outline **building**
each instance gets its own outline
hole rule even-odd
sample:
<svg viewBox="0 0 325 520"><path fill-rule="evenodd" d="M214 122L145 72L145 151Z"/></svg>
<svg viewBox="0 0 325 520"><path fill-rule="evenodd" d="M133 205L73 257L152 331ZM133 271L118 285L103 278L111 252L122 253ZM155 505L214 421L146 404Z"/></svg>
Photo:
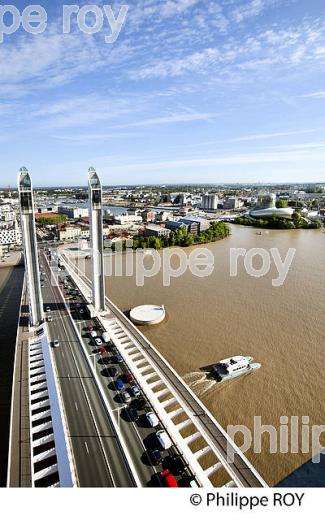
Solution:
<svg viewBox="0 0 325 520"><path fill-rule="evenodd" d="M85 227L86 226L68 225L63 225L58 228L57 235L59 240L61 241L70 240L74 240L80 238L85 239L89 238L90 234L89 232L89 228Z"/></svg>
<svg viewBox="0 0 325 520"><path fill-rule="evenodd" d="M242 200L241 202L238 198L239 197L232 196L228 196L230 197L226 197L223 203L223 209L226 210L233 210L238 209L243 206Z"/></svg>
<svg viewBox="0 0 325 520"><path fill-rule="evenodd" d="M16 223L13 227L0 229L0 244L3 246L9 246L21 245L22 243L22 236L21 231Z"/></svg>
<svg viewBox="0 0 325 520"><path fill-rule="evenodd" d="M123 226L128 224L131 225L137 223L139 224L143 222L142 217L141 215L118 215L114 217L114 222L115 224Z"/></svg>
<svg viewBox="0 0 325 520"><path fill-rule="evenodd" d="M15 213L14 213L12 205L9 203L2 203L4 202L0 203L0 224L4 222L6 223L15 221Z"/></svg>
<svg viewBox="0 0 325 520"><path fill-rule="evenodd" d="M214 211L218 209L218 196L215 194L206 194L202 196L202 201L201 205L202 209Z"/></svg>
<svg viewBox="0 0 325 520"><path fill-rule="evenodd" d="M150 236L161 237L169 237L171 232L170 230L164 227L158 225L152 224L151 224L146 227L144 231L144 235L148 237Z"/></svg>
<svg viewBox="0 0 325 520"><path fill-rule="evenodd" d="M157 213L155 211L149 210L143 210L141 214L143 222L154 222L156 218Z"/></svg>
<svg viewBox="0 0 325 520"><path fill-rule="evenodd" d="M183 222L177 221L167 221L165 225L166 228L174 232L178 231L179 230L188 231L188 225Z"/></svg>
<svg viewBox="0 0 325 520"><path fill-rule="evenodd" d="M64 215L71 219L78 219L82 217L88 217L89 215L89 211L87 207L66 206L59 206L58 209L59 214Z"/></svg>
<svg viewBox="0 0 325 520"><path fill-rule="evenodd" d="M158 213L156 219L162 222L166 222L168 219L172 217L172 213L168 211L162 211Z"/></svg>
<svg viewBox="0 0 325 520"><path fill-rule="evenodd" d="M20 228L19 228L15 213L11 204L9 203L0 203L0 244L7 247L8 250L10 246L17 245L22 245L22 237Z"/></svg>
<svg viewBox="0 0 325 520"><path fill-rule="evenodd" d="M180 221L188 226L188 232L192 234L199 234L208 229L210 225L209 224L208 220L205 219L200 217L187 217L185 218L181 218Z"/></svg>
<svg viewBox="0 0 325 520"><path fill-rule="evenodd" d="M258 199L257 205L249 212L250 217L255 218L260 218L265 219L273 217L291 218L294 212L294 208L286 207L288 208L276 208L276 195L273 193L267 193L262 195Z"/></svg>
<svg viewBox="0 0 325 520"><path fill-rule="evenodd" d="M35 207L35 213L40 214L46 213L44 214L53 213L57 213L58 211L58 207L53 205L45 205L47 206L41 205L43 206L35 204L37 205L33 206Z"/></svg>

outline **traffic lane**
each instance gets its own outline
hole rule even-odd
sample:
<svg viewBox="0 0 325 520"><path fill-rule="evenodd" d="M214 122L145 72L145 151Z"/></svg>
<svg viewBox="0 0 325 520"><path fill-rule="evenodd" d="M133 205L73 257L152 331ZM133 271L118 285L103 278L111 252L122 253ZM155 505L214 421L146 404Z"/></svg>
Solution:
<svg viewBox="0 0 325 520"><path fill-rule="evenodd" d="M133 479L128 468L127 462L124 455L121 451L119 440L112 427L109 427L109 419L106 414L103 403L101 406L104 413L99 415L97 423L97 429L100 433L102 442L109 461L111 471L117 486L124 487L133 487L134 483ZM95 392L93 386L90 381L84 381L89 401L91 407L99 406L97 392Z"/></svg>
<svg viewBox="0 0 325 520"><path fill-rule="evenodd" d="M102 444L109 461L110 470L113 472L116 485L123 487L130 487L134 486L134 482L129 472L127 465L124 460L120 460L125 456L121 452L118 441L113 430L110 426L106 411L102 403L96 387L95 387L92 375L87 364L85 372L87 377L83 379L83 385L88 398L88 405L91 410L96 410L96 434L100 435ZM83 354L81 351L79 341L73 341L73 337L76 337L74 329L71 323L69 315L65 315L66 323L65 332L71 332L70 339L67 343L64 339L62 345L64 347L66 342L69 349L76 349L76 358L65 356L63 361L64 351L61 346L54 350L61 361L62 374L65 368L67 377L71 382L71 373L73 373L73 365L76 366L76 361L80 370L79 362L82 359L86 365ZM74 403L70 402L68 406L69 410L76 408L76 400ZM62 330L55 329L59 340L62 338ZM56 326L54 321L49 324L54 330ZM101 413L97 413L101 410Z"/></svg>
<svg viewBox="0 0 325 520"><path fill-rule="evenodd" d="M114 482L110 471L107 466L100 440L92 419L89 413L88 405L84 397L81 385L80 380L76 379L61 379L60 383L65 405L65 413L69 427L69 435L72 446L78 477L80 487L114 487ZM89 457L90 453L94 454L92 458Z"/></svg>

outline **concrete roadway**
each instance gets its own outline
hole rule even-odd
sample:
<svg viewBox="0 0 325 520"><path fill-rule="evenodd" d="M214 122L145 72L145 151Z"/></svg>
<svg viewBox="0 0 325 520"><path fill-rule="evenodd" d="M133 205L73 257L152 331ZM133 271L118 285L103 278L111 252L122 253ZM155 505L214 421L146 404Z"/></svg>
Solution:
<svg viewBox="0 0 325 520"><path fill-rule="evenodd" d="M79 341L69 317L63 305L59 291L49 283L50 273L46 261L43 261L45 276L44 288L42 288L43 299L45 307L50 306L53 319L48 325L51 340L58 339L60 343L60 347L53 349L59 384L62 396L79 486L84 487L133 487L135 484L128 465L118 439L115 434L99 394L94 380L80 347Z"/></svg>

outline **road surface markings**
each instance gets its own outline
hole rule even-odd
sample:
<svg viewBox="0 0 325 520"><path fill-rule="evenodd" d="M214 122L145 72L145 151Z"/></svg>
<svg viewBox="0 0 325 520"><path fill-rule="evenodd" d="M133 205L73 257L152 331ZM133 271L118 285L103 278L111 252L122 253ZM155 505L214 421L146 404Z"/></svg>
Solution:
<svg viewBox="0 0 325 520"><path fill-rule="evenodd" d="M89 454L89 450L87 442L86 441L84 442L86 449L88 456Z"/></svg>
<svg viewBox="0 0 325 520"><path fill-rule="evenodd" d="M77 402L73 403L75 404L76 411L78 412L78 407Z"/></svg>

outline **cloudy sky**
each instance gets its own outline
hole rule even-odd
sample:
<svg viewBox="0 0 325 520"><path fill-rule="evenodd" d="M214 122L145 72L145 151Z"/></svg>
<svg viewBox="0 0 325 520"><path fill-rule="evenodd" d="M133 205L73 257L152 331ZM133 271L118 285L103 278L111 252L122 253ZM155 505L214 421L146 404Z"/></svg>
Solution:
<svg viewBox="0 0 325 520"><path fill-rule="evenodd" d="M24 164L31 171L35 185L85 184L88 166L94 165L105 184L136 183L325 181L325 1L318 0L129 0L126 20L115 43L105 43L105 37L111 33L107 18L98 34L84 34L72 19L70 34L62 34L62 1L40 2L48 13L48 25L43 34L29 35L22 28L0 42L0 134L1 186L14 185L18 168ZM117 17L121 3L106 1L91 3L112 5ZM28 1L10 2L22 12ZM89 2L79 2L80 8Z"/></svg>

